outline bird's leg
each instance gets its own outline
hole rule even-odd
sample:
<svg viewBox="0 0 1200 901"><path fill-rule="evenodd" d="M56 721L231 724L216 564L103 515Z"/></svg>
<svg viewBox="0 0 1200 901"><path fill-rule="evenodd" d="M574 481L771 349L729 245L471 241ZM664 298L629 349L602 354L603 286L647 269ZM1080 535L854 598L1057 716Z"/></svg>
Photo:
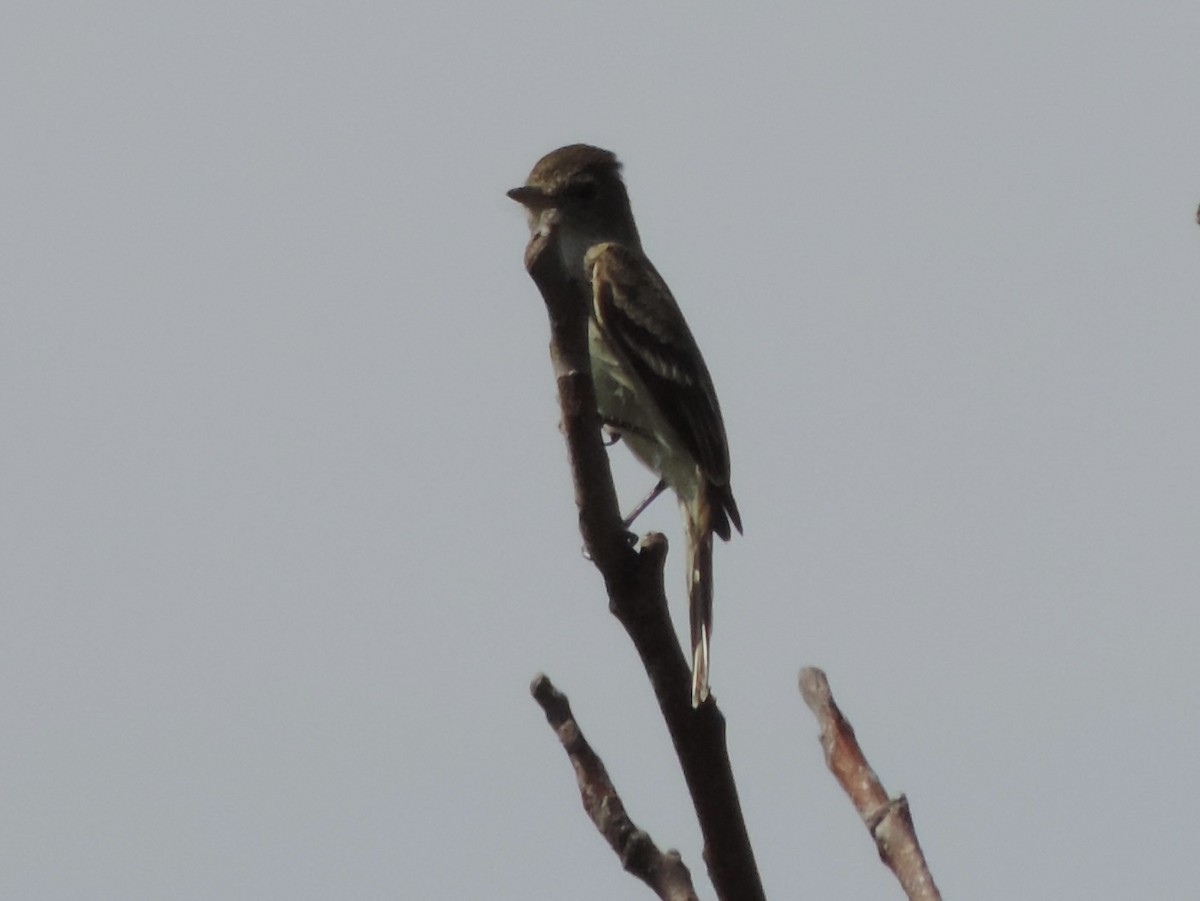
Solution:
<svg viewBox="0 0 1200 901"><path fill-rule="evenodd" d="M665 479L661 479L646 497L639 503L631 513L622 520L622 528L627 532L627 540L631 546L636 545L638 538L630 531L630 527L638 516L666 489L667 485ZM623 432L630 431L648 439L652 437L648 432L634 425L617 420L605 418L602 424L603 431L606 438L605 443L606 447L610 447L620 440Z"/></svg>
<svg viewBox="0 0 1200 901"><path fill-rule="evenodd" d="M606 447L610 447L616 444L626 431L649 440L654 437L651 433L633 424L617 419L602 417L602 423L603 440Z"/></svg>
<svg viewBox="0 0 1200 901"><path fill-rule="evenodd" d="M628 531L635 520L667 487L667 483L665 479L660 479L654 487L649 493L622 522L622 526Z"/></svg>

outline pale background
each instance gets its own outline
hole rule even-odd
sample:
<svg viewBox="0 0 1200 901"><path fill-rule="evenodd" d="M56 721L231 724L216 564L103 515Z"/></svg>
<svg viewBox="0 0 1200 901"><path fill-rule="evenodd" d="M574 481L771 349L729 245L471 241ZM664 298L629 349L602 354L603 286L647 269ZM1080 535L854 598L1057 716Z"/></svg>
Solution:
<svg viewBox="0 0 1200 901"><path fill-rule="evenodd" d="M581 813L571 770L526 686L543 669L565 690L641 827L682 852L710 898L690 806L642 672L580 551L538 295L521 267L525 218L505 196L543 152L582 139L620 153L647 248L684 307L720 388L746 536L718 549L714 680L763 877L773 898L898 898L899 893L825 765L794 681L801 664L823 665L887 787L909 793L922 841L948 899L1193 898L1200 875L1195 809L1200 790L1200 471L1200 303L1200 4L780 3L770 7L668 3L7 3L0 15L0 228L0 715L0 897L17 899L646 898ZM677 511L664 500L644 522L674 540L668 586L682 622ZM621 494L632 502L653 479L615 449Z"/></svg>

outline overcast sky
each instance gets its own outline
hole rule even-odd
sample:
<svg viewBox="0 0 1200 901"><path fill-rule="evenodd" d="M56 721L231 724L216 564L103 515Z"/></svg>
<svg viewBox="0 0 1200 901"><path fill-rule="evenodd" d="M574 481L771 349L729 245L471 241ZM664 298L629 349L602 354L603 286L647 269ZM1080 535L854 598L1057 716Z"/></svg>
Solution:
<svg viewBox="0 0 1200 901"><path fill-rule="evenodd" d="M0 15L0 292L0 848L0 896L17 899L645 898L582 813L571 770L527 688L542 669L564 690L637 821L663 847L678 847L708 898L698 828L646 680L580 548L539 295L521 266L526 220L505 194L554 146L587 140L620 154L647 250L672 287L705 354L723 405L745 535L717 549L713 680L766 890L774 898L896 898L900 893L822 761L814 724L795 687L801 665L822 665L887 788L907 794L934 873L948 899L1190 898L1200 880L1194 802L1200 794L1200 423L1197 416L1200 325L1200 7L1198 3L653 4L649 3L7 3ZM673 541L667 583L677 624L685 624L678 511L664 499L642 521ZM618 446L611 452L622 498L633 502L654 480Z"/></svg>

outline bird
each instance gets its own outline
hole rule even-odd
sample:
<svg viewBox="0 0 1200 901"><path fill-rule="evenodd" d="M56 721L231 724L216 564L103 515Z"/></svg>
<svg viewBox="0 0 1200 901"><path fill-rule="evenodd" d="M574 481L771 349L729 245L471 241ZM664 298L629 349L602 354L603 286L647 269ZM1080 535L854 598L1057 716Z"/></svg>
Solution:
<svg viewBox="0 0 1200 901"><path fill-rule="evenodd" d="M710 646L713 618L713 534L729 541L732 527L742 532L741 517L731 489L728 441L715 389L703 356L671 291L644 251L616 154L588 144L572 144L547 153L535 164L524 185L506 193L526 208L531 234L553 227L557 232L558 261L568 276L579 281L591 302L588 324L588 348L600 417L608 433L624 442L641 462L660 477L658 485L626 521L626 526L666 486L677 495L686 537L686 573L692 653L691 705L698 707L710 696Z"/></svg>

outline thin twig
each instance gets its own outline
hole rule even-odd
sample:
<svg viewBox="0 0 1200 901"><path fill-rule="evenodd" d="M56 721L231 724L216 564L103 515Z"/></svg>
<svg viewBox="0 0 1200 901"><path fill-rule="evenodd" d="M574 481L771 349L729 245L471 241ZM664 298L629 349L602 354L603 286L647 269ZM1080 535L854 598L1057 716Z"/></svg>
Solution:
<svg viewBox="0 0 1200 901"><path fill-rule="evenodd" d="M921 851L906 798L902 795L892 800L865 758L852 727L834 701L825 673L816 667L805 667L799 675L800 693L816 717L821 729L820 739L828 766L851 799L875 841L882 861L894 872L910 901L940 901L941 897Z"/></svg>
<svg viewBox="0 0 1200 901"><path fill-rule="evenodd" d="M556 689L547 676L539 674L531 685L531 692L545 713L548 721L555 731L574 768L584 809L618 856L626 870L644 882L664 901L697 901L689 872L676 850L661 851L647 833L637 828L627 814L624 805L601 760L587 741L573 715L567 697Z"/></svg>

